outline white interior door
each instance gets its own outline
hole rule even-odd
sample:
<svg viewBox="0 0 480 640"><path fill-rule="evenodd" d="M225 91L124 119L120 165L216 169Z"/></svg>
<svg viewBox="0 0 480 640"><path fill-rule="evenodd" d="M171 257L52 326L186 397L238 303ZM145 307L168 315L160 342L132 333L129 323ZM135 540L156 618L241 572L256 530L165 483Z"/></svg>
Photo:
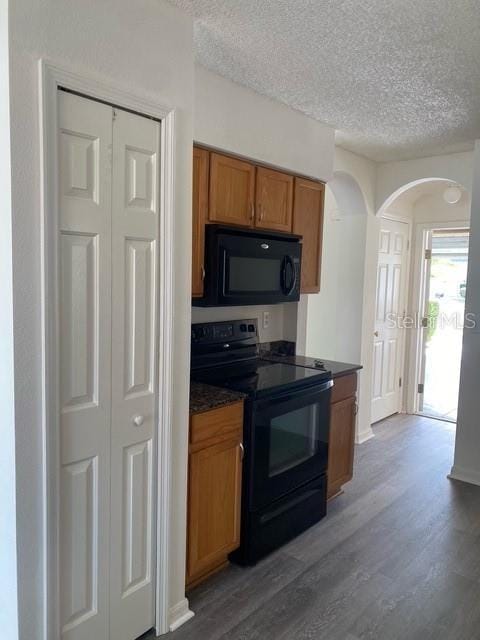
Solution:
<svg viewBox="0 0 480 640"><path fill-rule="evenodd" d="M132 640L154 625L154 445L156 393L158 228L159 122L114 109L109 106L61 91L58 95L59 117L59 205L60 209L59 268L60 437L59 580L60 637L65 640Z"/></svg>
<svg viewBox="0 0 480 640"><path fill-rule="evenodd" d="M132 640L154 625L153 494L154 428L156 417L157 281L159 210L158 204L159 146L160 127L159 122L116 109L113 128L113 171L112 262L113 268L112 309L112 419L111 442L111 548L110 617L110 637L114 640Z"/></svg>
<svg viewBox="0 0 480 640"><path fill-rule="evenodd" d="M60 399L60 484L59 545L60 617L61 637L66 640L79 640L108 637L108 587L110 473L111 357L111 164L112 119L110 107L59 91L59 197L60 219L59 255Z"/></svg>
<svg viewBox="0 0 480 640"><path fill-rule="evenodd" d="M403 360L404 339L402 325L402 319L405 315L407 261L408 223L382 218L379 240L375 324L373 347L372 421L376 422L399 411L401 404L401 375Z"/></svg>

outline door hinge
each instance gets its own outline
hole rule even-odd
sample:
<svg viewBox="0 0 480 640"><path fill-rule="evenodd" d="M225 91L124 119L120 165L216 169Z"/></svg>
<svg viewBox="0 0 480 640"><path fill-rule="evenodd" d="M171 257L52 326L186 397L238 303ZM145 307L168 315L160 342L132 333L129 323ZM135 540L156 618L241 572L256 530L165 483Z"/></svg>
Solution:
<svg viewBox="0 0 480 640"><path fill-rule="evenodd" d="M418 392L419 394L423 394L424 392L424 385L423 383L419 383L418 386Z"/></svg>
<svg viewBox="0 0 480 640"><path fill-rule="evenodd" d="M421 323L422 328L427 328L428 326L428 317L423 317Z"/></svg>
<svg viewBox="0 0 480 640"><path fill-rule="evenodd" d="M113 121L115 121L117 117L117 111L114 107L112 110L112 117Z"/></svg>
<svg viewBox="0 0 480 640"><path fill-rule="evenodd" d="M425 249L425 258L426 260L430 260L432 257L432 250L430 249Z"/></svg>
<svg viewBox="0 0 480 640"><path fill-rule="evenodd" d="M402 385L402 379L400 376L399 381L399 386L401 389Z"/></svg>
<svg viewBox="0 0 480 640"><path fill-rule="evenodd" d="M407 239L407 252L410 248L410 241L411 240Z"/></svg>

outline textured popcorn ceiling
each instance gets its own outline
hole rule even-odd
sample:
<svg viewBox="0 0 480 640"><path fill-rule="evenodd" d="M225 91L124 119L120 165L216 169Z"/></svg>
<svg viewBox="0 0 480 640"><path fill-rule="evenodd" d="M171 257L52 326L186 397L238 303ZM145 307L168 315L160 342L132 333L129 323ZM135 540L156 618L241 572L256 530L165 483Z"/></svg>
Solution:
<svg viewBox="0 0 480 640"><path fill-rule="evenodd" d="M337 142L347 148L378 161L403 159L471 148L473 139L480 136L480 0L170 0L194 16L197 59L206 67L230 79L286 104L337 129Z"/></svg>

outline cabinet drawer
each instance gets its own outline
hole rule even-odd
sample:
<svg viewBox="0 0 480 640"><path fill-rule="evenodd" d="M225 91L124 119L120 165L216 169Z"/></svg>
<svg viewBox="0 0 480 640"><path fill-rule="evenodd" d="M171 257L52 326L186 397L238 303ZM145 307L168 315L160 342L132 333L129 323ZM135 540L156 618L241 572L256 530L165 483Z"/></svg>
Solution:
<svg viewBox="0 0 480 640"><path fill-rule="evenodd" d="M334 386L332 392L331 402L333 403L338 402L345 399L353 396L356 394L357 384L357 373L354 373L343 376L334 379Z"/></svg>
<svg viewBox="0 0 480 640"><path fill-rule="evenodd" d="M195 414L191 416L190 436L190 444L194 445L215 439L220 440L227 436L231 436L235 432L242 432L243 428L243 400L233 404L220 407L206 412Z"/></svg>

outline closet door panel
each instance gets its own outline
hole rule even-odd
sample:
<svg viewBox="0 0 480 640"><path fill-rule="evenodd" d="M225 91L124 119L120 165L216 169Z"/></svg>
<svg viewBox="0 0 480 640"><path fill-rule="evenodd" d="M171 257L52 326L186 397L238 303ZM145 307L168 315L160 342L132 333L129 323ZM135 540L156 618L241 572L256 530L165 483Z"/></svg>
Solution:
<svg viewBox="0 0 480 640"><path fill-rule="evenodd" d="M125 245L125 346L124 352L125 382L125 397L132 397L136 395L151 395L154 391L153 387L154 377L154 363L153 359L154 351L154 318L152 305L154 301L152 288L155 274L155 248L154 241L148 240L136 240L126 238Z"/></svg>
<svg viewBox="0 0 480 640"><path fill-rule="evenodd" d="M65 640L83 640L108 637L108 608L110 473L111 353L110 345L111 311L111 175L112 108L59 90L58 94L59 178L59 300L58 317L60 330L59 343L60 388L59 479L59 552L60 636Z"/></svg>
<svg viewBox="0 0 480 640"><path fill-rule="evenodd" d="M153 525L154 521L152 488L153 478L154 427L156 419L157 304L159 207L158 194L160 123L117 109L113 126L112 299L112 346L111 512L112 532L111 536L110 633L115 640L130 640L139 636L154 625Z"/></svg>

